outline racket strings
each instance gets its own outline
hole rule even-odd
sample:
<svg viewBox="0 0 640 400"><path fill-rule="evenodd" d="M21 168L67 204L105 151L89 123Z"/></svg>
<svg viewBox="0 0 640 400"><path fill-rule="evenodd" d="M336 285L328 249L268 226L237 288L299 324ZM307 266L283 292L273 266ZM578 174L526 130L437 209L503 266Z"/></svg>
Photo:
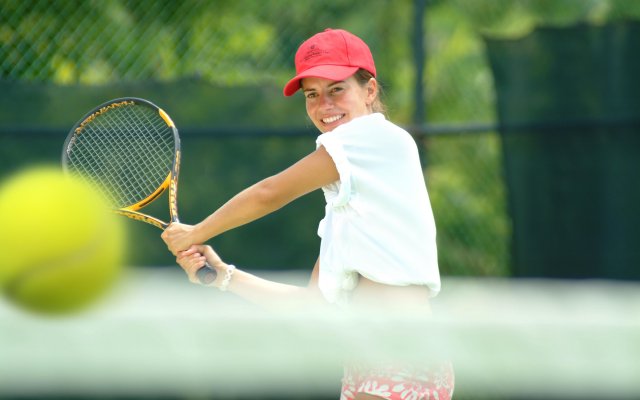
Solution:
<svg viewBox="0 0 640 400"><path fill-rule="evenodd" d="M97 115L82 127L67 155L70 170L88 178L93 184L103 190L113 206L120 208L133 205L147 198L161 186L171 171L175 149L175 139L174 132L154 109L141 105L129 104L111 108Z"/></svg>

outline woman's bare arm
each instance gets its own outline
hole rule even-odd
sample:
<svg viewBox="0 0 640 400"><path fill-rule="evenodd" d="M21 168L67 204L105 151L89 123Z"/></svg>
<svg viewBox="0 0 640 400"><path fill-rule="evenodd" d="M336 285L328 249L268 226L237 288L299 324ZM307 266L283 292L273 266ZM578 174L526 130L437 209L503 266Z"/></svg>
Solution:
<svg viewBox="0 0 640 400"><path fill-rule="evenodd" d="M162 237L171 251L175 255L195 244L200 244L224 232L251 222L277 210L299 197L339 179L339 175L332 159L323 146L280 173L265 179L246 189L235 196L199 224L193 226L182 224L172 224L163 232Z"/></svg>

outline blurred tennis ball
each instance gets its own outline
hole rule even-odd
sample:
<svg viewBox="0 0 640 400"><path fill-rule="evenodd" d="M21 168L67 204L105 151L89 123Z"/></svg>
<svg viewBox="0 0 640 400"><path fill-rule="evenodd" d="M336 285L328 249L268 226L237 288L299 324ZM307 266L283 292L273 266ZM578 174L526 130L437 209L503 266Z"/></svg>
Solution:
<svg viewBox="0 0 640 400"><path fill-rule="evenodd" d="M0 183L0 282L3 294L13 303L27 310L48 314L65 313L79 310L95 302L111 288L120 275L124 258L125 242L124 229L117 216L110 212L99 193L77 178L72 178L63 173L60 168L52 166L35 166L18 171Z"/></svg>

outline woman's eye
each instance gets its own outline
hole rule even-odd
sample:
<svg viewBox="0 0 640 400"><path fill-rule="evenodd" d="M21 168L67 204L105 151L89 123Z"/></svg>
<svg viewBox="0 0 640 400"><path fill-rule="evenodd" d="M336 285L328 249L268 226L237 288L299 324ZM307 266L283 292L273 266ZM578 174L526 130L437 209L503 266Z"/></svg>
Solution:
<svg viewBox="0 0 640 400"><path fill-rule="evenodd" d="M309 99L316 97L318 95L314 92L309 92L305 94L305 96L308 100Z"/></svg>

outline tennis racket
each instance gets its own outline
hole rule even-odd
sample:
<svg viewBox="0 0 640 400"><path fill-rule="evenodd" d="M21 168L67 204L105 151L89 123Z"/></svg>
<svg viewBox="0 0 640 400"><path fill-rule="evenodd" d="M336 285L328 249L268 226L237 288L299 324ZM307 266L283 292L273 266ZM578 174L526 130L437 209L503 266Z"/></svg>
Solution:
<svg viewBox="0 0 640 400"><path fill-rule="evenodd" d="M170 222L178 222L177 191L181 152L178 130L166 112L147 100L136 98L119 98L102 104L84 116L71 130L64 144L62 156L63 169L68 173L80 176L104 194L116 213L132 219L147 223L164 230L169 224L159 219L137 211L154 201L168 188ZM216 270L205 264L196 274L200 282L206 284L213 282L217 275Z"/></svg>

